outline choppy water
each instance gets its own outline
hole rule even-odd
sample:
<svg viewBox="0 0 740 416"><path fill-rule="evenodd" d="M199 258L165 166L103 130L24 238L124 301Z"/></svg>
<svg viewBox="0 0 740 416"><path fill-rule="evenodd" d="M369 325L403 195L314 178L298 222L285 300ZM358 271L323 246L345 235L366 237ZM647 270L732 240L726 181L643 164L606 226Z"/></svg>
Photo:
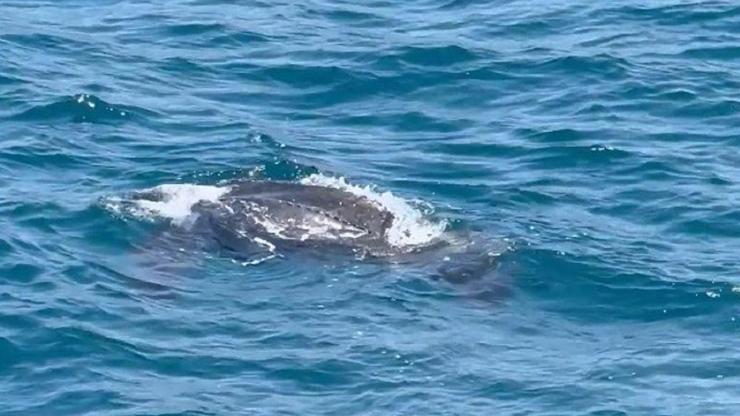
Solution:
<svg viewBox="0 0 740 416"><path fill-rule="evenodd" d="M447 414L740 415L740 205L740 7L730 1L499 1L323 2L115 1L0 1L0 412L4 415ZM434 255L395 264L305 252L246 267L217 252L180 251L178 244L158 238L171 225L117 214L103 202L132 191L167 183L210 185L251 175L269 179L297 180L315 172L423 204L429 217L508 245L494 272L460 285L428 278Z"/></svg>

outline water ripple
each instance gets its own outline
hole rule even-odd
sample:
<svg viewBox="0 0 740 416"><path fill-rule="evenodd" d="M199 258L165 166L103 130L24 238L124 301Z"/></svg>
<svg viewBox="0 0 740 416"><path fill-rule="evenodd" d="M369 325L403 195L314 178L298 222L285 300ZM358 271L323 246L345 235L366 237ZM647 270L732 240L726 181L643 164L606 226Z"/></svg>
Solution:
<svg viewBox="0 0 740 416"><path fill-rule="evenodd" d="M149 111L128 106L121 106L110 104L93 95L79 94L50 104L34 107L12 117L11 120L46 122L58 120L69 120L74 122L105 123L110 123L125 120L140 115L154 114Z"/></svg>

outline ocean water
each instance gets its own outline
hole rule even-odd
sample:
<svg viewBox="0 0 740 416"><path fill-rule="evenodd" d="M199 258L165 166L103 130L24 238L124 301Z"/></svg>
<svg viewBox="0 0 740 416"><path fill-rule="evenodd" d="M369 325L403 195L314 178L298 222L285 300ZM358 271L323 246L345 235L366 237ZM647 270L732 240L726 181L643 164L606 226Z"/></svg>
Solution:
<svg viewBox="0 0 740 416"><path fill-rule="evenodd" d="M408 2L152 0L0 0L0 415L739 415L740 411L740 9L735 1L511 1L413 0ZM372 259L307 249L248 264L220 250L200 248L174 217L187 217L192 202L228 181L258 178L345 186L392 204L395 213L408 220L405 236L419 237L428 225L446 234L464 233L497 249L495 267L471 279L433 279L441 254L432 247L402 258ZM118 205L129 193L166 184L191 200L139 215Z"/></svg>

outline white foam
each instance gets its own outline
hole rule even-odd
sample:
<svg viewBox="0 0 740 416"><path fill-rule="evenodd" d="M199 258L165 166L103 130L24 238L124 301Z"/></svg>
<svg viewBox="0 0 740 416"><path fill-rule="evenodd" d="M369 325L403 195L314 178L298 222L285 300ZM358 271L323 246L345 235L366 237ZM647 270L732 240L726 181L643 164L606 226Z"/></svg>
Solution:
<svg viewBox="0 0 740 416"><path fill-rule="evenodd" d="M390 245L400 248L410 248L427 245L439 238L444 233L446 225L445 221L437 222L431 221L425 217L424 213L402 198L396 196L389 191L381 192L370 186L361 186L350 184L342 177L331 177L320 174L313 174L304 178L300 182L305 185L322 186L340 189L365 198L393 214L394 218L391 226L385 235Z"/></svg>
<svg viewBox="0 0 740 416"><path fill-rule="evenodd" d="M138 208L139 212L133 211L137 216L154 216L169 219L176 223L183 223L192 213L192 207L196 204L203 201L213 202L217 202L220 197L229 191L229 187L221 187L204 185L182 184L163 184L147 190L144 192L153 192L161 195L161 199L155 201L147 199L137 199L132 201L133 205Z"/></svg>

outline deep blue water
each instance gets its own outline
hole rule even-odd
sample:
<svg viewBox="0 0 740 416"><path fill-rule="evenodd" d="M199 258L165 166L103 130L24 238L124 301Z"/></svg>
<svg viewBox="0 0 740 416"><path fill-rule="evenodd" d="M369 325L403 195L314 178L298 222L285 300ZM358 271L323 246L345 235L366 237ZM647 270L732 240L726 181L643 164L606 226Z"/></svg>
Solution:
<svg viewBox="0 0 740 416"><path fill-rule="evenodd" d="M731 1L510 1L310 2L128 1L0 1L0 415L312 415L738 415L740 409L740 6ZM294 181L316 172L427 204L428 217L507 245L494 270L477 279L455 283L429 278L434 252L404 261L378 261L305 252L245 267L221 252L188 250L159 237L176 225L119 214L104 202L128 192L167 183L208 185L251 176Z"/></svg>

